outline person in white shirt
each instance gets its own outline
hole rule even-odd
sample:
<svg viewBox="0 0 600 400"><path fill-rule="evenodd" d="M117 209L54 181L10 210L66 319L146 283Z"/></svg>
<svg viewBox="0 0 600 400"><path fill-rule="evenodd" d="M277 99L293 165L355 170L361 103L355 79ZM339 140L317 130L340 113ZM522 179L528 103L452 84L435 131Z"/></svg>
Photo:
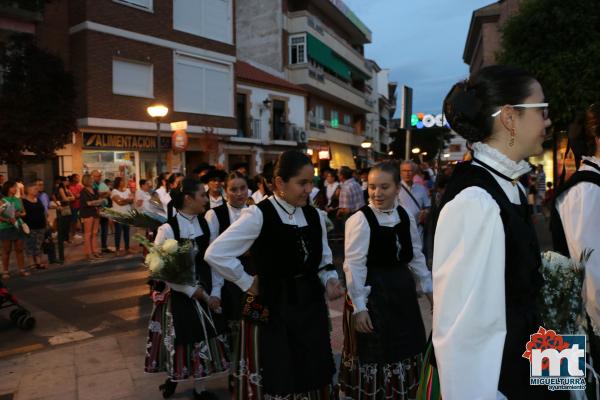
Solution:
<svg viewBox="0 0 600 400"><path fill-rule="evenodd" d="M397 202L397 196L400 189L400 177L397 165L391 162L383 162L372 167L368 175L369 205L362 208L347 220L345 228L345 255L344 268L350 301L346 302L344 321L352 321L344 326L344 349L342 355L340 378L340 389L347 398L383 398L393 393L400 398L414 398L418 386L422 355L426 342L426 334L419 307L417 289L431 298L432 286L431 274L426 265L415 220Z"/></svg>
<svg viewBox="0 0 600 400"><path fill-rule="evenodd" d="M154 245L160 245L169 239L194 241L192 253L193 262L191 266L196 284L177 284L165 281L166 287L162 292L154 294L155 302L149 325L149 333L145 363L145 372L152 373L166 372L169 376L165 383L159 387L164 398L170 397L176 390L177 382L188 379L194 379L194 399L216 399L215 395L204 390L205 377L225 371L229 368L229 361L226 340L209 318L210 310L217 311L220 307L220 300L210 296L212 275L210 268L204 261L204 255L210 240L210 232L207 222L203 217L198 217L206 210L207 200L202 182L198 178L190 177L183 179L179 188L171 192L175 214L167 223L159 227Z"/></svg>
<svg viewBox="0 0 600 400"><path fill-rule="evenodd" d="M225 201L223 194L223 185L226 175L225 171L214 169L209 172L203 176L203 180L208 186L208 192L209 204L208 209L216 208L224 203Z"/></svg>
<svg viewBox="0 0 600 400"><path fill-rule="evenodd" d="M239 219L217 238L207 250L205 258L211 267L246 293L247 310L244 310L240 329L243 336L235 358L239 363L233 366L235 379L234 397L238 399L301 398L321 399L321 392L334 396L333 378L335 367L330 341L325 293L330 300L341 297L344 292L332 263L332 255L327 240L325 221L314 207L308 205L308 196L312 188L313 167L310 159L301 152L287 151L280 155L274 174L275 195L256 205L243 210ZM253 276L246 272L239 258L250 249L257 274ZM256 359L260 359L260 366L255 363Z"/></svg>
<svg viewBox="0 0 600 400"><path fill-rule="evenodd" d="M114 188L111 193L112 209L121 213L129 213L132 209L132 205L134 201L134 196L127 187L127 183L125 179L121 177L117 177L114 181ZM125 248L125 252L129 252L130 236L130 229L129 225L114 222L115 230L114 238L115 244L115 250L118 256L120 254L121 232L123 235Z"/></svg>
<svg viewBox="0 0 600 400"><path fill-rule="evenodd" d="M258 189L253 193L251 197L255 205L259 203L270 196L273 193L271 192L272 188L263 174L258 174L255 178L255 182Z"/></svg>
<svg viewBox="0 0 600 400"><path fill-rule="evenodd" d="M151 198L150 190L151 186L150 185L150 181L145 179L140 179L139 183L140 187L135 193L135 207L138 211L143 212L153 212L153 208L150 202Z"/></svg>
<svg viewBox="0 0 600 400"><path fill-rule="evenodd" d="M164 214L168 217L171 217L168 214L168 205L171 201L171 197L169 194L169 187L168 185L169 173L161 173L157 178L157 187L153 194L158 197L158 201L162 206Z"/></svg>
<svg viewBox="0 0 600 400"><path fill-rule="evenodd" d="M414 184L413 179L417 167L415 163L411 161L403 161L400 166L400 172L402 181L398 197L399 203L416 221L421 238L423 240L424 225L428 215L431 206L431 202L427 188L420 184Z"/></svg>
<svg viewBox="0 0 600 400"><path fill-rule="evenodd" d="M336 208L339 203L339 192L340 184L337 180L337 176L335 175L334 171L329 170L324 173L327 202L327 206L328 212ZM332 203L335 199L335 204L332 205Z"/></svg>
<svg viewBox="0 0 600 400"><path fill-rule="evenodd" d="M542 153L547 128L551 125L542 87L532 75L518 68L498 65L483 68L467 80L454 85L444 101L444 112L452 129L471 143L472 161L458 164L444 194L435 233L432 276L434 292L432 337L439 374L442 399L447 400L484 399L542 399L569 398L568 391L550 391L547 387L530 385L530 361L522 356L526 345L542 323L537 304L543 282L540 251L527 203L526 194L518 179L531 170L525 158Z"/></svg>
<svg viewBox="0 0 600 400"><path fill-rule="evenodd" d="M595 369L600 361L600 204L600 102L589 107L585 116L585 121L579 134L572 139L576 142L572 147L576 153L576 157L581 157L583 161L578 171L563 185L558 187L551 216L551 224L555 249L566 256L579 260L584 251L592 251L590 257L585 266L585 272L583 298L589 324L588 337Z"/></svg>

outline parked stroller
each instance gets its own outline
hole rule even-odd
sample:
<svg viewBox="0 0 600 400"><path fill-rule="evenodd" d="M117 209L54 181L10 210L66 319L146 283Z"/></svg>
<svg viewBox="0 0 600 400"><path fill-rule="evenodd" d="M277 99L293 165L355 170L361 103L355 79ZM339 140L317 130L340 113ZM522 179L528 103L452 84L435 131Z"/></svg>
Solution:
<svg viewBox="0 0 600 400"><path fill-rule="evenodd" d="M0 279L0 309L12 309L9 314L10 318L20 329L27 330L32 330L36 323L35 318L31 316L30 312L22 306L20 305L18 301L3 284Z"/></svg>

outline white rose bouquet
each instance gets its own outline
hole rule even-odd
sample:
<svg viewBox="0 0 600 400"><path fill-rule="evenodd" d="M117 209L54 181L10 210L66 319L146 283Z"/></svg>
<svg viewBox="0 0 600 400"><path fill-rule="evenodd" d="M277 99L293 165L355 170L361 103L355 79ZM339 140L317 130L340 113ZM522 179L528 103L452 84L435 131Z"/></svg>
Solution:
<svg viewBox="0 0 600 400"><path fill-rule="evenodd" d="M193 243L188 240L180 242L174 239L168 239L161 245L155 245L144 237L136 234L135 239L141 243L148 251L144 264L148 267L150 278L178 284L189 285L195 285L194 276L192 268L193 264L192 253Z"/></svg>
<svg viewBox="0 0 600 400"><path fill-rule="evenodd" d="M558 253L550 251L542 253L542 265L541 272L545 280L545 284L542 291L544 306L542 312L542 317L546 327L562 334L585 334L587 326L582 297L582 292L585 270L585 264L589 259L593 250L583 250L579 261L564 256Z"/></svg>

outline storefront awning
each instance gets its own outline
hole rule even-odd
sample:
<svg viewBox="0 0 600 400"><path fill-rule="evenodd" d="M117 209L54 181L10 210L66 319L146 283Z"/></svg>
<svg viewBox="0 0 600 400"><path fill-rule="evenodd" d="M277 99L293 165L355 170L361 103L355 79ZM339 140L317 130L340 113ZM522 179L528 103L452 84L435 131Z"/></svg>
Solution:
<svg viewBox="0 0 600 400"><path fill-rule="evenodd" d="M334 72L342 78L347 80L351 80L351 70L349 66L332 51L329 47L313 36L307 33L308 56L320 64Z"/></svg>
<svg viewBox="0 0 600 400"><path fill-rule="evenodd" d="M334 143L330 143L331 157L330 164L331 168L338 169L344 166L350 167L351 169L355 169L356 167L355 161L353 155L352 150L349 145L345 145Z"/></svg>

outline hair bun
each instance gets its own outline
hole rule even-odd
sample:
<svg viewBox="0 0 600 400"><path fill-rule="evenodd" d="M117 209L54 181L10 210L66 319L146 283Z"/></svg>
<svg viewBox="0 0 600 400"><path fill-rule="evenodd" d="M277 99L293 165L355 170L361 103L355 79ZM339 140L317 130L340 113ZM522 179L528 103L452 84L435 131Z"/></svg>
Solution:
<svg viewBox="0 0 600 400"><path fill-rule="evenodd" d="M444 101L443 110L450 127L461 136L470 142L482 141L486 136L475 126L475 120L480 113L482 108L482 102L478 99L474 89L470 88L467 81L463 81L454 85L449 92Z"/></svg>

